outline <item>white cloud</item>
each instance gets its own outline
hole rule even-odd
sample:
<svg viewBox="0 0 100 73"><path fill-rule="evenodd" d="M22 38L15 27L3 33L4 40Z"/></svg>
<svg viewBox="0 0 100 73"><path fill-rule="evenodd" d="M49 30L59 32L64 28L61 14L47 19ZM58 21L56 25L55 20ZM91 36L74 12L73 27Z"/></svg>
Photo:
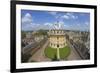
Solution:
<svg viewBox="0 0 100 73"><path fill-rule="evenodd" d="M44 23L45 26L52 26L52 24L50 23Z"/></svg>
<svg viewBox="0 0 100 73"><path fill-rule="evenodd" d="M59 24L63 25L64 23L64 21L59 21Z"/></svg>
<svg viewBox="0 0 100 73"><path fill-rule="evenodd" d="M53 29L54 28L54 24L52 23L50 23L46 22L46 24L45 22L43 26L46 27L43 29Z"/></svg>
<svg viewBox="0 0 100 73"><path fill-rule="evenodd" d="M85 31L89 30L90 26L89 27L88 22L84 22L86 23L81 23L74 25L74 28L80 30L87 30Z"/></svg>
<svg viewBox="0 0 100 73"><path fill-rule="evenodd" d="M67 19L69 19L69 16L67 15L63 15L62 18Z"/></svg>
<svg viewBox="0 0 100 73"><path fill-rule="evenodd" d="M52 12L54 11L50 12L47 12L50 14L54 16L58 13L56 12Z"/></svg>
<svg viewBox="0 0 100 73"><path fill-rule="evenodd" d="M39 24L36 26L34 26L34 29L37 30L42 29L46 30L51 29L52 25L51 23L45 23L43 24Z"/></svg>
<svg viewBox="0 0 100 73"><path fill-rule="evenodd" d="M68 30L80 30L84 31L85 30L89 30L89 27L80 23L76 23L78 24L67 24L69 25L65 24L64 23L63 29Z"/></svg>
<svg viewBox="0 0 100 73"><path fill-rule="evenodd" d="M67 30L71 30L73 28L72 25L70 25L64 24L63 27L63 29Z"/></svg>
<svg viewBox="0 0 100 73"><path fill-rule="evenodd" d="M66 13L66 14L61 17L61 18L66 19L77 19L79 17L73 14L75 13Z"/></svg>
<svg viewBox="0 0 100 73"><path fill-rule="evenodd" d="M22 24L22 30L32 30L34 25L35 25L33 22L33 21L32 17L30 13L26 13L22 18L21 22Z"/></svg>
<svg viewBox="0 0 100 73"><path fill-rule="evenodd" d="M89 22L85 22L85 25L88 26L89 26Z"/></svg>
<svg viewBox="0 0 100 73"><path fill-rule="evenodd" d="M57 19L68 19L66 20L71 19L77 19L79 17L73 14L75 13L69 12L64 14L60 14L59 12L59 14L56 12L47 12L53 16Z"/></svg>
<svg viewBox="0 0 100 73"><path fill-rule="evenodd" d="M47 12L56 18L57 19L61 17L60 14L59 14L56 12L52 12L54 11L50 12Z"/></svg>
<svg viewBox="0 0 100 73"><path fill-rule="evenodd" d="M26 13L22 18L22 24L32 23L33 21L32 17L30 13Z"/></svg>

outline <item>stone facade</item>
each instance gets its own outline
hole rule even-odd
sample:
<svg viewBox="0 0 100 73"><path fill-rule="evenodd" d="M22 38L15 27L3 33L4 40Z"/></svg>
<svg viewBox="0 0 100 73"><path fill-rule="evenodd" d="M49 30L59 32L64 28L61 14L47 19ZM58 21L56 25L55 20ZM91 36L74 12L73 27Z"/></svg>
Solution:
<svg viewBox="0 0 100 73"><path fill-rule="evenodd" d="M62 48L66 46L67 44L66 43L66 39L65 32L63 30L57 29L59 30L55 29L56 30L52 29L54 30L49 30L48 34L49 36L49 46L53 48Z"/></svg>

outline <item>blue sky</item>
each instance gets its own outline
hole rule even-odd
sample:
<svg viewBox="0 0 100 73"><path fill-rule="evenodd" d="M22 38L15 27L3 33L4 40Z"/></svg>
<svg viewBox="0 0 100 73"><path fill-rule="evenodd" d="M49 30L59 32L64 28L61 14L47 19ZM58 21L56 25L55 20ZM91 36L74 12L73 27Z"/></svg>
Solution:
<svg viewBox="0 0 100 73"><path fill-rule="evenodd" d="M45 29L45 30L58 28L59 27L59 29L71 30L75 30L88 31L90 28L90 13L75 12L60 12L56 11L58 12L52 11L43 11L29 10L21 10L21 20L22 30L26 30L24 31L30 30L34 30ZM59 23L59 26L57 26L54 24Z"/></svg>

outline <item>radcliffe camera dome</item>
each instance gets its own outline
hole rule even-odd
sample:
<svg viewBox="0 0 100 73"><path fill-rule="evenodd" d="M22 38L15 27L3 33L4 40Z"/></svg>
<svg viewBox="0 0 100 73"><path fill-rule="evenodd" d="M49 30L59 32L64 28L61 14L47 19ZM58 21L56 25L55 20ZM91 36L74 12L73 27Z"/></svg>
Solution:
<svg viewBox="0 0 100 73"><path fill-rule="evenodd" d="M53 25L54 29L62 29L62 26L63 24L57 21L57 22Z"/></svg>

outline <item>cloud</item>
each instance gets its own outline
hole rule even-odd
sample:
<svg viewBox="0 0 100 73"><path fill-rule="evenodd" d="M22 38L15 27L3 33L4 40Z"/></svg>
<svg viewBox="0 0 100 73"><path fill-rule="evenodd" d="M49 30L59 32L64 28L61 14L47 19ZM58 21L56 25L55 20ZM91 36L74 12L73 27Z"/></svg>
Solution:
<svg viewBox="0 0 100 73"><path fill-rule="evenodd" d="M36 23L33 22L33 19L30 13L26 13L22 18L21 22L22 24L22 30L26 30L24 31L31 30L37 30L41 29L46 28L44 25Z"/></svg>
<svg viewBox="0 0 100 73"><path fill-rule="evenodd" d="M90 22L88 22L83 23L87 26L91 25L88 23Z"/></svg>
<svg viewBox="0 0 100 73"><path fill-rule="evenodd" d="M22 30L26 30L25 31L29 30L33 30L46 29L50 29L54 26L51 26L54 24L47 22L49 23L39 24L34 22L33 19L33 18L30 13L26 13L21 19ZM52 14L53 14L53 13L52 12Z"/></svg>
<svg viewBox="0 0 100 73"><path fill-rule="evenodd" d="M59 24L62 24L60 25L64 24L64 21L59 21Z"/></svg>
<svg viewBox="0 0 100 73"><path fill-rule="evenodd" d="M67 15L63 15L62 18L67 19L69 19L69 16Z"/></svg>
<svg viewBox="0 0 100 73"><path fill-rule="evenodd" d="M61 14L62 13L55 12L51 11L53 12L47 12L56 18L57 19L61 20L66 19L66 20L71 19L78 19L78 15L77 17L73 12L69 12Z"/></svg>
<svg viewBox="0 0 100 73"><path fill-rule="evenodd" d="M77 19L77 16L74 15L74 13L66 13L66 16L67 14L70 18L74 19Z"/></svg>
<svg viewBox="0 0 100 73"><path fill-rule="evenodd" d="M89 26L88 22L84 22L86 23L79 23L75 25L74 26L75 29L81 30L85 31L84 30L86 31L89 30L90 26Z"/></svg>
<svg viewBox="0 0 100 73"><path fill-rule="evenodd" d="M52 24L47 22L48 23L44 23L45 26L52 26Z"/></svg>
<svg viewBox="0 0 100 73"><path fill-rule="evenodd" d="M22 18L22 24L28 24L33 22L33 21L32 17L30 13L26 13Z"/></svg>
<svg viewBox="0 0 100 73"><path fill-rule="evenodd" d="M59 19L58 24L58 25L55 24L57 23L55 20L56 23L53 22L52 23L50 22L45 22L40 24L39 22L39 25L37 21L37 23L33 22L36 20L34 20L32 15L30 13L26 13L21 19L23 20L21 20L22 26L22 30L34 30L45 29L43 30L47 29L45 30L57 28L62 28L66 30L89 30L90 26L89 28L90 24L89 22L80 23L76 22L77 23L72 22L74 23L69 23L63 19L69 20L70 19L77 19L78 17L78 16L71 12L65 13L59 14L61 13L53 12L47 12L50 14L54 16L54 19L55 17L58 21Z"/></svg>
<svg viewBox="0 0 100 73"><path fill-rule="evenodd" d="M26 13L21 19L22 30L32 30L33 28L34 22L33 24L33 19L30 13Z"/></svg>
<svg viewBox="0 0 100 73"><path fill-rule="evenodd" d="M71 24L65 24L63 25L63 29L68 30L78 30L85 31L89 31L90 27L88 24L88 27L85 23L87 22L83 23L79 23Z"/></svg>
<svg viewBox="0 0 100 73"><path fill-rule="evenodd" d="M54 11L50 12L47 12L50 14L54 16L57 15L57 12L52 12Z"/></svg>
<svg viewBox="0 0 100 73"><path fill-rule="evenodd" d="M57 19L61 17L59 13L58 15L58 12L57 12L51 11L53 12L47 12L53 16Z"/></svg>
<svg viewBox="0 0 100 73"><path fill-rule="evenodd" d="M60 18L67 19L77 19L79 17L73 14L75 13L67 13L65 14Z"/></svg>
<svg viewBox="0 0 100 73"><path fill-rule="evenodd" d="M67 23L63 25L63 29L68 30L73 30L73 24L67 24Z"/></svg>

